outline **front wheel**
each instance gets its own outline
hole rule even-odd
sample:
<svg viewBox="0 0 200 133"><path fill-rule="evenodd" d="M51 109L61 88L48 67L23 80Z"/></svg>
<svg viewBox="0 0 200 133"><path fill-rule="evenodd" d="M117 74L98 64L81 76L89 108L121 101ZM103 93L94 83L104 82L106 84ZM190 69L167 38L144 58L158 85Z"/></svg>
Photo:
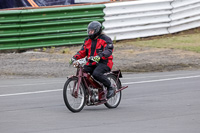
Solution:
<svg viewBox="0 0 200 133"><path fill-rule="evenodd" d="M121 97L122 93L120 90L119 92L114 95L116 96L114 96L107 101L104 105L108 108L116 108L119 104L121 100ZM119 90L121 88L121 84L119 80L118 81L116 84L117 79L115 75L114 74L110 74L108 75L107 76L109 80L110 80L111 84L116 90L115 91Z"/></svg>
<svg viewBox="0 0 200 133"><path fill-rule="evenodd" d="M86 92L85 94L85 89L82 83L81 83L79 87L79 91L77 93L76 89L77 91L78 78L76 77L71 77L73 78L69 78L66 82L63 89L63 96L65 104L70 111L75 112L80 112L83 108L85 104L86 100L85 98ZM75 94L74 92L75 89Z"/></svg>

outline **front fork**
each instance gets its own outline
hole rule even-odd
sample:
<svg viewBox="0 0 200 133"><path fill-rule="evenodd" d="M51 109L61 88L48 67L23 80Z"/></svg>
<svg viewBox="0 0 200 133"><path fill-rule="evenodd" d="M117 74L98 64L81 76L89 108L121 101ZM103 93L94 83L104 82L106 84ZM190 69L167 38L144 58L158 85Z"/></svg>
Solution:
<svg viewBox="0 0 200 133"><path fill-rule="evenodd" d="M75 96L73 97L78 98L78 95L80 84L82 80L82 69L80 69L77 74L78 76L77 75L78 78L77 87L76 89L76 84L74 84L73 89L72 96Z"/></svg>
<svg viewBox="0 0 200 133"><path fill-rule="evenodd" d="M75 96L73 97L78 98L78 94L81 81L81 78L78 78L77 88L76 89L76 84L74 84L73 89L72 96Z"/></svg>

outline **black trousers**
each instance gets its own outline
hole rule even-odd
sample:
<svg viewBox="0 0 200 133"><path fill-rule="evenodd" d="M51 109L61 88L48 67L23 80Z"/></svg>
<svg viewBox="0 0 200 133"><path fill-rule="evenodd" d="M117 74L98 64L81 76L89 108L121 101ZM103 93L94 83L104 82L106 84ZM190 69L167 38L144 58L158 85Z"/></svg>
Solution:
<svg viewBox="0 0 200 133"><path fill-rule="evenodd" d="M110 72L110 68L106 65L101 63L96 64L98 65L92 66L86 66L85 64L84 69L84 71L91 74L96 80L102 83L103 83L104 86L108 88L109 88L111 84L110 80L108 80L108 78L103 74L109 72Z"/></svg>

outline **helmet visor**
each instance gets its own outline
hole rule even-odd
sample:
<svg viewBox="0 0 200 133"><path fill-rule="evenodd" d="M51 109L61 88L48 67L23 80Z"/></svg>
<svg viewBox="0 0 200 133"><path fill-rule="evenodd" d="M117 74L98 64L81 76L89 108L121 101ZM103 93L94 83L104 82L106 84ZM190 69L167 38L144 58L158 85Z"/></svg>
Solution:
<svg viewBox="0 0 200 133"><path fill-rule="evenodd" d="M95 34L95 30L93 29L88 29L88 35L92 35Z"/></svg>

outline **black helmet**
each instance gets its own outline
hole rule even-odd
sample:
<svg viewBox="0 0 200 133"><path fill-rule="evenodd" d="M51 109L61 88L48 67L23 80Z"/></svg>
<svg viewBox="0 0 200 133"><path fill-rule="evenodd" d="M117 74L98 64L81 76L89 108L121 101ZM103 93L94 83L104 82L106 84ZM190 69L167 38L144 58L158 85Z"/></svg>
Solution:
<svg viewBox="0 0 200 133"><path fill-rule="evenodd" d="M102 30L102 26L100 22L96 21L93 21L89 23L87 31L88 35L88 36L90 39L94 39L99 35L101 34Z"/></svg>

